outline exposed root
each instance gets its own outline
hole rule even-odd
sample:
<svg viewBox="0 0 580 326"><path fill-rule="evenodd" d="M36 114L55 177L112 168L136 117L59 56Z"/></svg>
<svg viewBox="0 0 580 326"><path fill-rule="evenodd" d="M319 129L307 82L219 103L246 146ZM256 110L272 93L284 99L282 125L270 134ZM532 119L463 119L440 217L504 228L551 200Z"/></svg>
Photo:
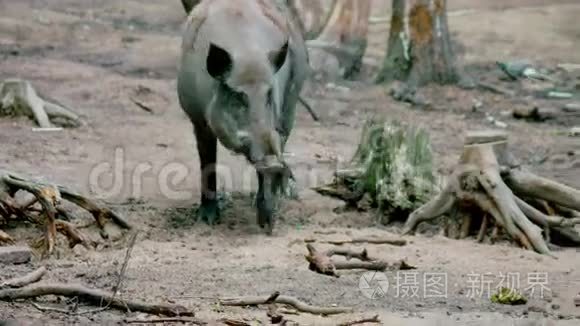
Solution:
<svg viewBox="0 0 580 326"><path fill-rule="evenodd" d="M13 238L8 234L1 230L0 231L0 244L14 244L15 242Z"/></svg>
<svg viewBox="0 0 580 326"><path fill-rule="evenodd" d="M57 232L63 234L68 240L71 248L79 244L89 248L95 244L71 223L63 220L56 220L60 218L70 220L73 215L60 205L63 199L73 203L91 213L94 217L103 234L106 221L110 219L123 229L130 229L131 227L121 216L85 197L61 186L30 180L9 171L0 170L0 216L6 220L13 219L18 219L45 225L45 234L42 240L44 254L49 255L53 252L55 245ZM31 194L35 197L20 205L13 196L20 190ZM0 230L0 243L15 240ZM35 207L36 203L40 204L40 210Z"/></svg>
<svg viewBox="0 0 580 326"><path fill-rule="evenodd" d="M71 125L77 127L83 124L79 117L71 110L59 104L50 101L40 96L28 81L16 79L8 79L0 83L0 116L4 115L17 116L27 116L35 120L41 128L53 128L52 120L58 119L66 121L62 125Z"/></svg>
<svg viewBox="0 0 580 326"><path fill-rule="evenodd" d="M469 134L458 166L450 177L446 186L436 197L412 213L407 220L403 230L404 235L411 233L420 222L431 220L448 212L454 207L459 207L466 214L461 221L460 238L465 238L473 233L481 243L492 225L491 243L495 242L499 235L500 230L505 231L512 239L523 247L544 254L550 254L547 242L552 241L554 235L565 238L573 242L580 239L573 227L580 223L580 219L573 214L571 218L557 216L553 207L563 207L572 211L580 209L580 191L547 179L536 176L522 169L507 151L507 136L500 137L495 132ZM544 212L530 203L543 201ZM473 206L478 208L482 215L474 214Z"/></svg>
<svg viewBox="0 0 580 326"><path fill-rule="evenodd" d="M319 315L332 315L336 314L349 313L353 311L353 308L341 307L322 307L309 305L293 297L281 295L276 297L274 303L288 305L301 312L309 313ZM263 297L257 296L253 297L230 298L224 299L220 299L220 304L227 306L254 306L266 304L271 296Z"/></svg>
<svg viewBox="0 0 580 326"><path fill-rule="evenodd" d="M106 304L110 307L123 311L143 312L157 315L174 316L194 316L194 313L182 306L176 305L166 305L162 304L156 305L133 301L129 301L114 297L114 295L100 290L87 288L81 285L57 284L33 284L21 288L0 290L0 300L7 301L11 301L19 299L28 299L41 296L52 295L70 297L76 297L89 303L100 305Z"/></svg>
<svg viewBox="0 0 580 326"><path fill-rule="evenodd" d="M41 267L36 270L32 272L21 277L14 278L0 283L0 289L9 288L18 288L37 282L44 276L47 271L45 267Z"/></svg>

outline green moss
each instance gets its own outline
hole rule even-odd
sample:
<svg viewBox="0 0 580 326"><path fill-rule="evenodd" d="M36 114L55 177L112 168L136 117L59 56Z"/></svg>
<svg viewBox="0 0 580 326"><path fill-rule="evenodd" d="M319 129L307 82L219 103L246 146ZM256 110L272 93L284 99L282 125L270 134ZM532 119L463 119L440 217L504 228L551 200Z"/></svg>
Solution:
<svg viewBox="0 0 580 326"><path fill-rule="evenodd" d="M510 305L522 305L527 303L527 299L522 295L515 290L502 287L499 291L491 296L491 302L499 304Z"/></svg>
<svg viewBox="0 0 580 326"><path fill-rule="evenodd" d="M318 189L321 194L339 197L362 210L372 206L378 209L383 222L392 221L398 216L405 216L429 200L435 189L435 179L432 168L433 164L429 135L424 130L380 119L371 119L365 123L357 149L351 162L353 168L346 173L338 173L332 184Z"/></svg>

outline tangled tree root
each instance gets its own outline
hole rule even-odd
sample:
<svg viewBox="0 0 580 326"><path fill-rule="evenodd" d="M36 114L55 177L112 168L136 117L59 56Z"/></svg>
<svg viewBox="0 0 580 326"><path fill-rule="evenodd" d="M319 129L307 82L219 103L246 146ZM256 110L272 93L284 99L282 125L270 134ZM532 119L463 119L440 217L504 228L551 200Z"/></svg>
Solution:
<svg viewBox="0 0 580 326"><path fill-rule="evenodd" d="M59 120L61 125L77 127L83 124L79 117L71 110L61 105L41 97L28 81L16 79L9 79L0 83L0 116L6 115L13 116L26 116L35 120L41 128L53 128L52 120Z"/></svg>
<svg viewBox="0 0 580 326"><path fill-rule="evenodd" d="M104 228L106 222L109 218L117 225L124 229L132 229L130 225L119 215L107 208L85 197L62 186L32 181L8 171L0 170L0 222L7 222L11 220L22 220L46 226L42 245L44 246L43 253L48 256L53 252L57 231L68 239L71 249L79 244L88 247L95 245L72 224L66 221L73 215L60 205L63 199L75 204L91 213L95 219L103 237L108 238ZM34 196L31 200L25 203L18 203L14 195L20 191L28 192ZM0 243L9 243L15 240L6 233L0 230Z"/></svg>
<svg viewBox="0 0 580 326"><path fill-rule="evenodd" d="M502 133L487 131L469 133L459 163L444 189L434 198L411 214L405 224L403 234L410 234L420 222L433 219L446 213L453 212L447 220L449 236L455 228L454 238L465 238L474 233L480 242L491 232L491 242L496 240L501 229L522 247L544 254L550 254L548 243L560 244L564 242L580 246L580 237L573 227L580 222L578 211L580 210L580 191L547 179L535 175L523 169L510 155L507 149L507 135ZM567 213L559 217L558 213Z"/></svg>

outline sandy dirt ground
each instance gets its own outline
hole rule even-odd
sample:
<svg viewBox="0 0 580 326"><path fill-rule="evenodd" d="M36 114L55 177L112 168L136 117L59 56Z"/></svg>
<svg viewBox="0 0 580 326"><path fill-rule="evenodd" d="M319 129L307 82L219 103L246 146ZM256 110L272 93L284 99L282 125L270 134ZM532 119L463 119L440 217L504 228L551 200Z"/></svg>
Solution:
<svg viewBox="0 0 580 326"><path fill-rule="evenodd" d="M472 239L457 241L431 233L408 237L408 246L366 245L371 255L392 262L404 259L418 268L405 275L387 271L389 287L385 297L370 299L360 287L362 271L344 272L340 278L323 277L308 270L304 238L330 239L377 235L395 237L400 228L378 226L371 214L335 210L343 203L318 195L309 188L330 180L334 169L343 167L354 151L363 122L374 114L420 126L430 132L438 173L448 173L458 157L466 130L494 128L487 115L506 123L513 153L533 171L580 188L580 139L562 134L578 120L532 123L515 120L508 114L513 107L529 105L519 99L479 91L435 86L423 90L435 105L429 110L415 109L390 99L387 87L362 82L343 84L341 88L310 84L304 93L322 118L322 123L313 122L305 110L300 109L295 131L288 145L289 161L297 178L301 201L285 201L273 237L264 236L256 225L250 197L256 186L252 169L220 147L219 157L224 170L223 189L232 195L222 224L212 228L194 222L193 212L199 196L197 153L191 125L178 105L175 79L180 47L180 29L185 16L179 1L51 0L0 0L0 78L25 78L43 93L73 108L89 123L82 128L48 132L33 131L34 125L29 119L0 119L0 168L65 184L104 199L136 226L139 232L120 296L150 302L173 302L192 308L200 318L237 317L258 324L267 320L264 308L228 308L216 304L216 298L249 295L268 295L276 290L316 305L354 306L356 314L328 317L300 314L287 317L304 325L334 325L361 315L379 314L384 325L579 325L580 309L573 306L573 299L580 291L580 260L576 249L554 248L556 259L521 250L508 243L478 244ZM527 58L550 70L562 62L580 63L580 4L576 1L519 1L450 0L450 27L465 71L497 82L499 74L492 71L494 61ZM49 259L47 281L71 282L110 290L115 283L126 251L125 237L89 251L60 244L56 257ZM121 324L124 317L146 317L139 314L123 314L110 310L99 313L76 315L37 311L29 302L0 303L0 318L40 324ZM489 296L507 275L531 299L525 306L507 307L490 303ZM371 26L370 47L365 63L376 66L384 52L387 25ZM28 265L0 266L0 280L30 271L42 263L36 259ZM25 243L41 233L30 228L5 230ZM433 293L433 284L426 281L444 274L446 293ZM388 5L377 4L372 16L388 16ZM152 113L142 110L132 101L136 98L150 106ZM566 102L538 100L538 104L557 107ZM566 75L580 89L580 73ZM484 103L481 111L472 111L474 98ZM52 298L43 298L43 304L63 306ZM527 82L522 87L531 92L538 86Z"/></svg>

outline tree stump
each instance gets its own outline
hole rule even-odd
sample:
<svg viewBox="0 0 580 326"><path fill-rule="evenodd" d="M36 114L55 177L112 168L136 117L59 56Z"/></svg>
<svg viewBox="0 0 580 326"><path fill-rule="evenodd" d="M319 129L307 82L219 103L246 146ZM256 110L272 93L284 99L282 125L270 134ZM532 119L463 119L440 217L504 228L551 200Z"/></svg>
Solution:
<svg viewBox="0 0 580 326"><path fill-rule="evenodd" d="M456 221L462 225L458 238L464 238L474 234L480 242L489 234L493 243L501 229L513 240L523 247L544 254L551 254L547 244L567 242L574 245L580 245L579 236L573 227L580 222L579 215L580 205L580 191L547 179L535 175L525 170L508 152L507 134L492 132L473 132L468 134L459 163L442 191L433 199L412 213L407 220L403 230L404 235L411 233L420 222L433 219L455 210L463 213L463 218ZM568 211L567 215L558 216L557 211L565 211L557 207L563 207ZM452 214L447 220L452 220L456 215Z"/></svg>

